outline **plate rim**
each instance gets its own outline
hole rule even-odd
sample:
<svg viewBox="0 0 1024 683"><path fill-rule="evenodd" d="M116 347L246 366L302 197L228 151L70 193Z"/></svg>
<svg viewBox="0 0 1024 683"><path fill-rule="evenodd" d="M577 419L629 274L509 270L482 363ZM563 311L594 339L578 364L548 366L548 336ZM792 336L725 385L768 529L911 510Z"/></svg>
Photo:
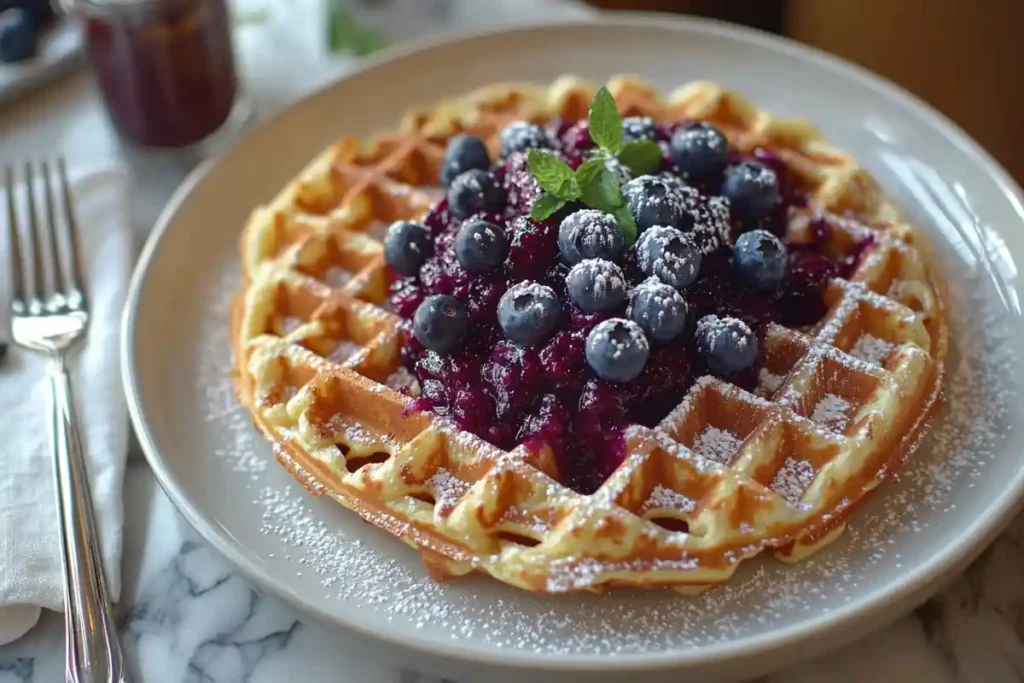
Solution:
<svg viewBox="0 0 1024 683"><path fill-rule="evenodd" d="M243 556L244 547L194 508L184 488L167 467L148 428L137 375L133 339L139 301L153 260L179 208L203 180L236 146L245 145L307 103L348 80L380 66L432 49L500 34L526 32L560 26L614 25L694 31L750 43L764 49L780 52L854 80L928 124L964 154L972 158L1008 200L1024 223L1024 192L1006 170L961 127L905 89L857 65L791 39L711 19L646 12L600 12L589 18L519 22L489 29L450 33L412 41L365 60L360 65L274 112L234 142L222 154L201 164L183 181L162 210L142 250L131 277L120 329L121 371L130 417L144 454L160 486L182 516L247 579L285 600L295 609L333 627L351 630L359 635L434 656L509 668L598 673L672 669L712 665L740 658L746 659L791 650L814 635L836 648L900 616L929 597L945 578L964 568L996 537L1024 504L1024 468L988 506L987 511L962 529L961 541L948 544L894 584L872 590L860 599L775 632L687 648L616 655L575 653L552 655L539 652L465 646L463 641L444 642L385 630L344 617L346 613L308 602L289 586L275 583L266 572ZM826 649L803 655L821 655ZM867 624L871 616L883 618ZM897 603L900 610L886 610Z"/></svg>

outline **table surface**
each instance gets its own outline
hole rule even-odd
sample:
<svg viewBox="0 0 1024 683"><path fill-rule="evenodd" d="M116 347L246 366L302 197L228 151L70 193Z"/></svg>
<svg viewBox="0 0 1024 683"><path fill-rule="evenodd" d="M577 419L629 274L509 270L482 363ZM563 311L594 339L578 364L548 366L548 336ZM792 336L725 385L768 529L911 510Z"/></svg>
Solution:
<svg viewBox="0 0 1024 683"><path fill-rule="evenodd" d="M216 683L261 683L285 679L420 683L437 679L400 670L386 664L344 656L336 645L343 636L320 625L304 623L289 605L259 593L197 536L158 487L146 462L133 452L126 475L123 589L117 612L134 681L141 683L180 681ZM1020 683L1024 678L1024 520L1023 514L959 580L921 608L849 648L761 679L771 683L853 683L882 680L940 683ZM167 197L194 164L194 159L145 159L120 148L88 72L81 69L49 87L0 110L0 157L23 159L42 149L61 149L71 164L128 163L136 180L131 213L141 241ZM258 114L266 114L343 72L352 62L317 49L315 1L297 0L297 13L239 29L238 46L247 91ZM0 648L0 683L61 681L63 665L63 622L60 614L45 613L39 625L21 640ZM488 20L528 15L545 0L504 0L488 10ZM571 2L545 3L545 15L577 16L588 11ZM271 40L277 46L272 55L264 48Z"/></svg>

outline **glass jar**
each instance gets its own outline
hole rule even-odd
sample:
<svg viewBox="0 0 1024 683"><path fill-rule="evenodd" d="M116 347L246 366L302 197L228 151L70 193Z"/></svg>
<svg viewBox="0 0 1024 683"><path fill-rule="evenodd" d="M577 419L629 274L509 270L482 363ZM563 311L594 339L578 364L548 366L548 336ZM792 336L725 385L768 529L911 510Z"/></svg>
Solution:
<svg viewBox="0 0 1024 683"><path fill-rule="evenodd" d="M188 147L206 140L228 122L240 97L232 38L231 19L225 0L66 0L82 21L86 48L112 122L123 139L140 147L155 148L175 148Z"/></svg>

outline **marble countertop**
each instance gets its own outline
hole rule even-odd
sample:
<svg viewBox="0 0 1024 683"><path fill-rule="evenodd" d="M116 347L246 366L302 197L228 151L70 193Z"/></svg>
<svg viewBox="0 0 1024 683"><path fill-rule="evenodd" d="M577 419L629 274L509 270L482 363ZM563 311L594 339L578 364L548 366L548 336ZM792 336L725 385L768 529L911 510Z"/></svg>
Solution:
<svg viewBox="0 0 1024 683"><path fill-rule="evenodd" d="M123 588L117 616L135 683L268 683L287 679L371 683L438 683L437 679L376 662L344 656L336 645L343 635L322 626L304 622L288 605L259 593L198 537L163 494L144 460L132 456L126 474ZM918 610L844 650L763 678L758 683L860 683L880 680L937 683L1020 683L1024 678L1024 514L1018 518L960 579ZM79 73L0 112L0 131L5 157L22 158L44 144L61 146L72 163L123 158L88 76ZM243 30L238 37L243 67L257 111L268 111L333 77L348 66L343 60L321 61L300 33L303 23L290 17L283 34L281 24ZM0 648L0 683L38 683L63 680L63 620L60 614L46 613L37 627L21 640ZM135 219L142 232L190 165L159 164L138 167ZM568 1L545 5L545 12L581 13L586 12ZM519 12L542 0L494 0ZM272 55L264 48L270 31L279 50ZM298 0L296 6L314 6L313 0ZM306 78L293 78L300 70Z"/></svg>

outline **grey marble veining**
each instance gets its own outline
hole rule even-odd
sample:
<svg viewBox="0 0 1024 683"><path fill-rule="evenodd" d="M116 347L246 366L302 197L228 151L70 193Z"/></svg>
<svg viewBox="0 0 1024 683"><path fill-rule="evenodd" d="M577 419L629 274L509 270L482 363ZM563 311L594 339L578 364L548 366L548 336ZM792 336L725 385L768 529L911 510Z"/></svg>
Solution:
<svg viewBox="0 0 1024 683"><path fill-rule="evenodd" d="M354 656L342 647L341 635L321 625L302 622L290 607L257 591L189 529L157 486L145 462L133 461L127 474L124 587L119 616L129 667L137 683L276 683L283 680L328 680L343 683L441 683L436 679ZM864 683L878 681L937 683L1020 683L1024 678L1024 514L975 563L963 577L916 612L884 628L853 646L761 679L758 683ZM46 683L63 680L62 616L47 612L39 625L22 640L0 648L0 683Z"/></svg>

